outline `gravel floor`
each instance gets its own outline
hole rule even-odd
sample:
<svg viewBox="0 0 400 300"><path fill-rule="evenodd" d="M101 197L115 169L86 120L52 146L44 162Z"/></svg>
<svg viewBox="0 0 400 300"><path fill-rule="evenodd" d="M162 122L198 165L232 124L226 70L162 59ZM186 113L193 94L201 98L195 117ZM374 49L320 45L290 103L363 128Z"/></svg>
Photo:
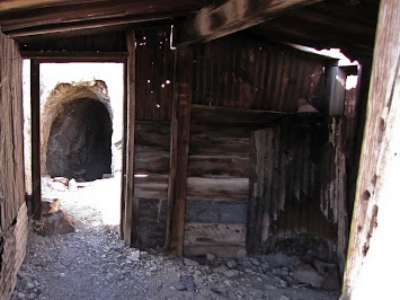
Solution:
<svg viewBox="0 0 400 300"><path fill-rule="evenodd" d="M110 299L194 299L200 300L227 299L330 300L339 299L339 292L320 291L307 286L292 282L287 275L283 277L276 274L272 268L271 257L246 257L227 261L211 256L201 262L167 255L161 250L142 251L125 247L118 235L119 207L119 179L108 179L93 182L84 188L56 189L44 181L43 188L45 196L60 198L62 210L69 213L75 223L75 232L63 235L40 236L30 229L26 258L18 275L18 282L11 299L40 299L44 300L91 299L95 300Z"/></svg>

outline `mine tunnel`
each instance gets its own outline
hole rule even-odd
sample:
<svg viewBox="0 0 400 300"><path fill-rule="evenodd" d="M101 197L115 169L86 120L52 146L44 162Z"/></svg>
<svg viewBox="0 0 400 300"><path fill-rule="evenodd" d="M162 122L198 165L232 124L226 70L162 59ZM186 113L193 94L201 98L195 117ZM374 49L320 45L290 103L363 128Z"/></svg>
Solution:
<svg viewBox="0 0 400 300"><path fill-rule="evenodd" d="M112 154L111 149L112 127L112 120L107 106L93 92L93 97L79 97L82 93L77 92L75 99L74 94L73 87L71 86L72 91L66 92L68 101L63 101L62 97L64 92L58 93L58 101L54 101L53 106L57 107L56 112L47 112L54 115L50 116L51 124L48 124L49 129L45 152L45 159L46 173L52 177L59 177L74 178L78 180L91 181L103 178L103 175L111 173L111 168Z"/></svg>

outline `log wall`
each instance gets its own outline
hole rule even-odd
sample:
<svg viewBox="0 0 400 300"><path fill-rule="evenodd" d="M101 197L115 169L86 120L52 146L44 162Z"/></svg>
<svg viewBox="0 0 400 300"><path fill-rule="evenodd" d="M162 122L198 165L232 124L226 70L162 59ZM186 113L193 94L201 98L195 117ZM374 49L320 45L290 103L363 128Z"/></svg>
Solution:
<svg viewBox="0 0 400 300"><path fill-rule="evenodd" d="M25 255L25 248L27 237L27 212L25 204L25 189L24 166L23 139L22 83L22 61L16 43L12 40L8 38L0 32L0 153L0 252L1 256L0 261L0 267L1 271L0 280L0 299L8 299L15 286L16 280L16 275Z"/></svg>

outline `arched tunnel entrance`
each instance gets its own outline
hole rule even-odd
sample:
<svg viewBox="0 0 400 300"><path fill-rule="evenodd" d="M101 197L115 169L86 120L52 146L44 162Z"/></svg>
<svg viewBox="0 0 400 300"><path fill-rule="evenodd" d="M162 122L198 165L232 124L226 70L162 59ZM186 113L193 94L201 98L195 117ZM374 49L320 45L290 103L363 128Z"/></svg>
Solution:
<svg viewBox="0 0 400 300"><path fill-rule="evenodd" d="M47 146L46 161L46 167L49 175L52 177L63 176L61 177L82 179L89 181L101 178L106 174L111 172L111 146L112 124L108 111L104 104L96 100L88 98L82 98L64 105L62 112L55 119L52 125Z"/></svg>
<svg viewBox="0 0 400 300"><path fill-rule="evenodd" d="M103 178L103 174L111 174L112 151L111 153L112 123L106 84L102 81L97 81L92 85L83 82L77 86L62 84L57 85L50 96L44 107L42 130L43 137L42 150L42 166L47 174L53 177L59 177L74 178L78 180L90 181Z"/></svg>

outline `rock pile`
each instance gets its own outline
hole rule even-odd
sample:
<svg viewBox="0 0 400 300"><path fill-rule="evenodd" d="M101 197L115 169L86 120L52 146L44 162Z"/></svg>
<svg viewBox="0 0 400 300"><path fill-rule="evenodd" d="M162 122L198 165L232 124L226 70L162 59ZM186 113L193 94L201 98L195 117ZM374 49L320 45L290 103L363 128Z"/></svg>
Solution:
<svg viewBox="0 0 400 300"><path fill-rule="evenodd" d="M180 300L195 299L200 300L253 299L282 300L337 300L339 296L339 277L334 265L318 261L306 264L296 257L291 257L280 254L264 256L247 256L229 259L220 258L211 253L204 257L192 258L182 258L168 255L161 249L150 249L146 251L126 247L119 238L117 225L105 225L101 211L89 205L91 199L86 192L80 199L74 194L72 199L61 199L61 208L73 217L75 224L75 231L68 234L39 235L30 230L26 258L18 275L17 285L11 300L35 299L44 300L74 300L79 299L92 300L145 299ZM48 211L57 210L57 201L52 201ZM79 188L73 193L80 193L92 187L88 186L84 188ZM49 195L50 199L60 199L60 194ZM94 186L100 194L99 186ZM92 203L99 202L97 197Z"/></svg>

